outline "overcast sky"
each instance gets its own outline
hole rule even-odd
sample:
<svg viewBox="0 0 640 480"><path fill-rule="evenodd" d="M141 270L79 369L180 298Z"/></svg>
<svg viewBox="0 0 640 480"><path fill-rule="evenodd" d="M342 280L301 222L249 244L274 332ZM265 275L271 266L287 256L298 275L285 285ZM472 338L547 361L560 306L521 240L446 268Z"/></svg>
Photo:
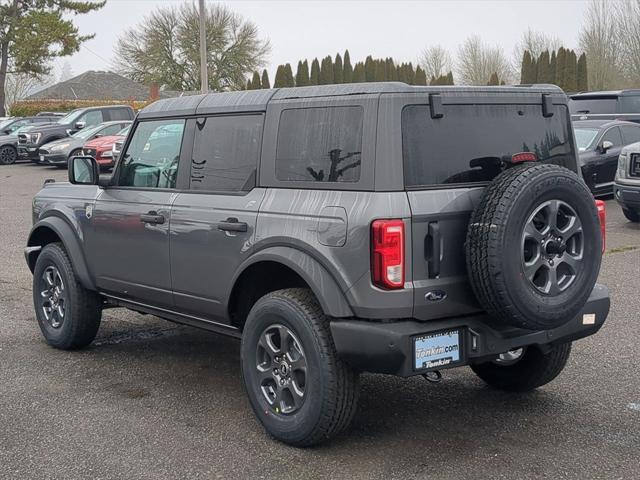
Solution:
<svg viewBox="0 0 640 480"><path fill-rule="evenodd" d="M576 48L579 29L587 6L587 1L573 0L498 1L492 0L407 1L378 0L374 1L249 1L235 0L223 2L236 12L257 24L261 35L270 40L272 48L269 64L271 79L277 64L291 62L294 69L298 59L320 57L349 49L353 63L364 59L369 53L375 57L392 57L397 61L416 61L424 46L439 43L455 53L459 44L469 35L478 34L488 43L502 45L510 59L514 46L528 27L558 36L566 47ZM181 0L108 0L106 6L98 12L79 16L75 19L82 33L96 33L95 38L84 45L79 53L67 58L75 75L88 70L108 70L114 55L113 48L119 35L126 29L134 26L149 12L160 7L180 4ZM64 60L57 62L58 71Z"/></svg>

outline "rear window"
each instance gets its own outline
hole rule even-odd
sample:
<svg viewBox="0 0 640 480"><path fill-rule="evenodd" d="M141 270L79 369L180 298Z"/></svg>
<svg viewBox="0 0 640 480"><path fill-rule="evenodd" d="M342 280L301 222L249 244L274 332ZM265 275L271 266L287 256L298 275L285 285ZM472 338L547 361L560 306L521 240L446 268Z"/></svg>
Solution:
<svg viewBox="0 0 640 480"><path fill-rule="evenodd" d="M570 99L569 106L571 114L612 114L617 112L617 96L609 96L607 97L590 97L586 98Z"/></svg>
<svg viewBox="0 0 640 480"><path fill-rule="evenodd" d="M363 108L358 106L348 106L344 107L320 107L284 110L281 115L278 133L276 159L276 179L283 181L325 182L358 182L360 178L363 123Z"/></svg>
<svg viewBox="0 0 640 480"><path fill-rule="evenodd" d="M437 186L444 184L486 183L502 171L503 160L510 160L512 155L522 152L534 152L539 161L561 165L576 171L576 160L565 107L554 105L552 117L543 117L541 105L444 105L442 118L431 119L429 105L415 105L405 107L402 113L402 128L405 187Z"/></svg>

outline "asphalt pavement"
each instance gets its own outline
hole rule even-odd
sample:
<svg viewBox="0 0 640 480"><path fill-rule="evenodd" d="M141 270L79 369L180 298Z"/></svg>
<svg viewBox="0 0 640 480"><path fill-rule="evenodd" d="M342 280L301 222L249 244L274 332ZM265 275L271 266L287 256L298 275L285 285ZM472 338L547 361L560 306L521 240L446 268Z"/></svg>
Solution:
<svg viewBox="0 0 640 480"><path fill-rule="evenodd" d="M552 383L530 394L507 394L488 388L467 368L445 371L442 383L434 385L421 378L403 379L380 375L362 375L359 408L351 428L328 445L307 449L289 448L267 437L252 413L241 384L238 341L120 309L106 310L98 337L88 349L75 352L58 351L45 344L36 323L31 299L31 277L22 253L31 224L31 200L46 178L66 179L66 171L29 164L0 166L0 478L111 478L144 479L185 478L315 479L363 478L372 479L520 479L524 478L639 479L640 471L640 226L627 223L614 201L608 201L608 249L599 280L612 291L612 313L600 333L576 343L566 370Z"/></svg>

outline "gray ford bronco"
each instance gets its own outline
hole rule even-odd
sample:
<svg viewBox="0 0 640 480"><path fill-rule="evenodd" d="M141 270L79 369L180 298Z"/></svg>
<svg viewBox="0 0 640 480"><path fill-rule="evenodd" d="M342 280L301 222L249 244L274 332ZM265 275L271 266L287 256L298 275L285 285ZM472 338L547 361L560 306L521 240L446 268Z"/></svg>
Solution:
<svg viewBox="0 0 640 480"><path fill-rule="evenodd" d="M347 427L356 409L360 371L437 379L443 369L467 365L490 386L511 391L528 391L552 381L565 367L573 341L598 332L609 313L609 292L597 282L604 242L604 214L580 176L566 95L552 86L494 87L414 87L399 83L370 83L206 94L159 101L139 112L111 178L101 178L94 158L77 156L69 163L69 183L47 183L33 201L33 225L24 255L33 274L33 298L38 323L47 342L58 349L76 349L90 345L98 330L103 308L123 307L241 339L241 367L246 391L255 414L270 435L289 444L303 447L324 441Z"/></svg>

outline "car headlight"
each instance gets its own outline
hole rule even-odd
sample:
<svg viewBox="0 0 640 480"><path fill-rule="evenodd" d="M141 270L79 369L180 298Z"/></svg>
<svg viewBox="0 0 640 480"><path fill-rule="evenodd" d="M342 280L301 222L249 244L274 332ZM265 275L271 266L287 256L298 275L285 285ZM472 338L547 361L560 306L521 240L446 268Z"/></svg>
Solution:
<svg viewBox="0 0 640 480"><path fill-rule="evenodd" d="M616 178L626 178L627 166L627 158L628 158L627 154L623 153L619 155L618 160L618 165L616 174Z"/></svg>
<svg viewBox="0 0 640 480"><path fill-rule="evenodd" d="M30 139L31 143L37 144L39 141L42 135L41 133L34 133L30 134Z"/></svg>
<svg viewBox="0 0 640 480"><path fill-rule="evenodd" d="M68 143L63 143L65 144L58 144L51 146L50 151L54 152L55 151L60 151L65 149L70 146L69 145Z"/></svg>

